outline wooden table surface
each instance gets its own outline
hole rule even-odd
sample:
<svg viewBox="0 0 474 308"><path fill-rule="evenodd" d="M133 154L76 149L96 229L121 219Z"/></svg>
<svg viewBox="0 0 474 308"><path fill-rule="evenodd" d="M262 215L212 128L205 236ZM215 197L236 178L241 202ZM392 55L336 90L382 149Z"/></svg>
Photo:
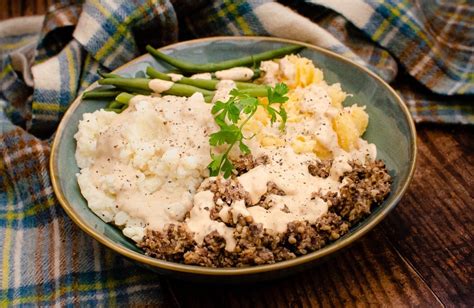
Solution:
<svg viewBox="0 0 474 308"><path fill-rule="evenodd" d="M418 157L416 173L408 191L394 211L379 225L363 238L329 261L303 273L282 280L246 286L213 286L163 279L164 288L167 292L166 301L171 306L185 307L189 306L204 307L221 306L244 307L269 306L274 307L345 306L393 306L474 307L473 224L474 190L473 179L474 167L474 126L419 124L417 128L418 136ZM25 15L42 14L54 0L0 0L0 19Z"/></svg>

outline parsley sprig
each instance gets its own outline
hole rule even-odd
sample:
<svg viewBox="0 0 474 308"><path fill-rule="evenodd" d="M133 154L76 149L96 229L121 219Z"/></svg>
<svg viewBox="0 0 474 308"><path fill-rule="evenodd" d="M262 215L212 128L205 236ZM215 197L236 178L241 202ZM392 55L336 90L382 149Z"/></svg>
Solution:
<svg viewBox="0 0 474 308"><path fill-rule="evenodd" d="M211 176L216 176L223 172L224 178L228 178L232 173L234 167L228 156L234 146L238 144L240 151L244 154L249 154L251 149L244 143L244 139L249 139L253 137L244 137L242 130L246 123L250 120L257 110L258 106L262 106L270 116L271 124L275 123L280 117L280 124L279 129L284 132L287 118L287 114L283 105L288 99L286 95L288 91L288 87L283 83L279 83L274 87L268 87L267 92L268 104L263 103L257 98L237 89L233 89L230 93L230 98L225 102L217 101L211 110L215 120L220 130L210 135L209 143L213 147L227 145L225 151L219 154L214 153L211 148L211 155L212 161L208 166ZM239 121L244 117L244 121ZM279 108L276 109L277 104Z"/></svg>

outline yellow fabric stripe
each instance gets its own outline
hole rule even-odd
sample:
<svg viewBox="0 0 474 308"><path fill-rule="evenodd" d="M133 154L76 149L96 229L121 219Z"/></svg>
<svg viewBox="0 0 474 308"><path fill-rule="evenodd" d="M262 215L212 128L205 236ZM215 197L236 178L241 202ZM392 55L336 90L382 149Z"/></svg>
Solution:
<svg viewBox="0 0 474 308"><path fill-rule="evenodd" d="M1 293L6 293L8 289L9 283L9 271L10 267L9 265L9 261L11 246L11 237L12 235L11 220L7 220L7 225L5 229L5 232L2 255L3 253L2 264L2 288L3 292ZM7 213L13 209L13 188L7 184L7 177L3 177L3 185L6 189L7 199ZM0 170L5 170L5 166L2 160L0 160ZM3 299L7 298L6 294L4 294Z"/></svg>
<svg viewBox="0 0 474 308"><path fill-rule="evenodd" d="M126 22L119 24L115 22L117 29L114 35L108 39L106 43L100 48L95 57L96 59L100 59L105 55L109 53L110 49L116 44L118 38L124 35L128 31L126 31L128 23ZM128 16L128 19L133 19L140 15L144 15L146 5L141 5L132 15ZM108 18L111 13L105 9L97 0L94 0L93 3L95 3L98 9L102 14Z"/></svg>
<svg viewBox="0 0 474 308"><path fill-rule="evenodd" d="M70 75L69 78L69 88L71 93L73 93L75 92L76 84L76 71L74 65L74 59L73 54L70 47L66 51L66 56L68 63L68 74Z"/></svg>
<svg viewBox="0 0 474 308"><path fill-rule="evenodd" d="M45 203L41 203L33 205L32 207L24 211L18 212L8 212L4 214L0 214L0 219L6 219L10 221L15 220L23 219L26 217L37 215L41 208L46 207L44 208L48 208L54 205L54 199L55 198L51 197L47 199Z"/></svg>
<svg viewBox="0 0 474 308"><path fill-rule="evenodd" d="M80 84L78 84L78 92L81 88L83 89L89 86L92 83L85 77L85 73L91 71L91 68L93 64L92 61L93 58L92 57L89 53L87 53L84 61L83 70L84 71L83 76L81 76Z"/></svg>
<svg viewBox="0 0 474 308"><path fill-rule="evenodd" d="M472 87L472 84L471 83L467 83L465 84L459 88L458 92L460 93L458 94L465 94L465 93L468 89Z"/></svg>
<svg viewBox="0 0 474 308"><path fill-rule="evenodd" d="M50 111L57 112L62 112L66 111L67 107L54 104L44 103L34 101L32 105L32 108L36 110Z"/></svg>
<svg viewBox="0 0 474 308"><path fill-rule="evenodd" d="M251 30L249 26L246 22L244 18L240 16L236 18L236 20L239 25L242 29L244 34L249 35L254 34Z"/></svg>
<svg viewBox="0 0 474 308"><path fill-rule="evenodd" d="M73 290L73 285L70 285L59 288L58 297L52 297L51 293L44 295L46 294L16 298L13 299L12 304L14 305L30 303L37 303L40 301L49 301L54 300L63 295L74 290L81 291L85 291L96 290L93 285L87 284L81 283L83 284L77 284Z"/></svg>
<svg viewBox="0 0 474 308"><path fill-rule="evenodd" d="M94 270L98 271L99 269L100 271L101 266L100 262L101 262L100 256L100 252L101 250L98 242L94 241L92 245L93 253ZM105 287L104 279L97 279L93 285L95 290L98 290L105 289ZM99 263L98 267L100 267L97 270L96 265L97 267L96 263Z"/></svg>
<svg viewBox="0 0 474 308"><path fill-rule="evenodd" d="M40 301L49 301L58 299L61 296L72 291L79 291L102 290L106 290L96 283L91 284L89 283L81 283L75 282L73 283L62 287L54 291L54 296L52 293L22 297L16 297L10 302L8 301L6 296L2 297L0 304L3 306L33 303L37 304ZM130 284L143 283L145 282L142 275L137 275L132 277L129 277L123 280L115 280L111 278L107 280L109 281L108 286L112 288L116 288L120 284ZM116 302L116 297L112 296L109 300L111 303L112 308ZM5 292L8 288L4 288ZM107 289L108 291L111 289Z"/></svg>
<svg viewBox="0 0 474 308"><path fill-rule="evenodd" d="M210 16L210 20L215 20L219 18L217 17L225 18L226 15L225 10L218 10L216 16Z"/></svg>
<svg viewBox="0 0 474 308"><path fill-rule="evenodd" d="M104 56L109 47L115 40L111 39L115 37L115 35L110 38L107 41L99 50L96 55L96 58L100 58ZM109 19L110 15L110 11L109 11L104 7L101 4L98 0L95 0L91 1L100 12L104 15L106 19ZM119 28L122 26L118 25L116 33L120 33Z"/></svg>
<svg viewBox="0 0 474 308"><path fill-rule="evenodd" d="M246 34L248 35L253 33L243 17L237 14L236 14L237 8L235 4L235 3L230 2L227 6L228 12L233 13L231 14L236 15L236 19L235 19L238 24L242 30L244 34Z"/></svg>
<svg viewBox="0 0 474 308"><path fill-rule="evenodd" d="M14 69L12 67L9 63L1 73L0 71L0 79L4 77Z"/></svg>
<svg viewBox="0 0 474 308"><path fill-rule="evenodd" d="M235 13L237 9L235 4L230 1L226 1L225 4L226 5L224 9L221 9L217 10L215 15L212 15L208 17L210 21L215 20L219 18L226 18L226 14L231 12L234 16L239 14L233 14ZM255 34L250 28L248 24L242 16L236 16L235 20L240 27L243 33L243 34L250 35Z"/></svg>
<svg viewBox="0 0 474 308"><path fill-rule="evenodd" d="M108 291L110 295L109 302L109 306L111 307L115 307L116 305L116 287L117 281L110 276L112 275L107 275L106 284L105 284ZM113 260L114 256L107 249L105 255L105 260L106 264L113 264Z"/></svg>
<svg viewBox="0 0 474 308"><path fill-rule="evenodd" d="M435 106L414 106L413 109L415 109L417 111L433 111L435 112L443 110L453 111L457 110L460 111L471 108L467 106L453 105L448 106L444 105L439 105L439 104ZM463 115L466 116L468 115Z"/></svg>
<svg viewBox="0 0 474 308"><path fill-rule="evenodd" d="M392 22L394 18L400 16L400 10L393 8L391 11L392 14L391 14L389 18L384 19L384 20L377 30L372 36L373 41L374 40L378 40L382 34L386 31L388 25ZM405 4L402 1L400 4L399 2L399 7L403 8Z"/></svg>
<svg viewBox="0 0 474 308"><path fill-rule="evenodd" d="M32 40L36 38L28 37L26 37L14 43L2 44L1 45L2 49L6 50L9 49L16 49L25 45L29 43L29 41L34 41Z"/></svg>
<svg viewBox="0 0 474 308"><path fill-rule="evenodd" d="M382 24L372 36L372 39L377 40L379 39L386 29L389 23L395 18L401 16L403 23L407 25L431 48L433 47L433 43L425 34L421 29L409 20L408 15L402 15L401 9L405 8L409 2L407 1L402 1L397 4L397 6L392 8L390 17L384 20Z"/></svg>

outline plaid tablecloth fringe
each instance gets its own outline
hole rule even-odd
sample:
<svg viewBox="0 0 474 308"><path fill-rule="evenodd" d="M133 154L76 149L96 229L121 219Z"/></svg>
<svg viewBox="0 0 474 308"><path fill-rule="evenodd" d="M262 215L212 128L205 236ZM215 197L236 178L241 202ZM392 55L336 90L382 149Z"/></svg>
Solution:
<svg viewBox="0 0 474 308"><path fill-rule="evenodd" d="M235 1L225 0L214 1L154 0L142 1L88 0L63 2L52 7L47 15L8 20L0 23L0 255L2 264L0 271L0 304L25 305L65 305L77 303L107 305L116 303L159 304L163 298L157 276L141 269L106 249L79 230L66 216L53 195L48 172L49 140L67 107L78 94L98 78L97 69L111 70L143 53L147 43L158 47L181 40L214 35L266 35L301 40L335 51L370 69L392 84L404 98L416 122L474 123L473 101L474 87L474 33L473 28L474 8L465 1L447 1L436 3L423 1L393 0L314 0L277 2L264 0Z"/></svg>

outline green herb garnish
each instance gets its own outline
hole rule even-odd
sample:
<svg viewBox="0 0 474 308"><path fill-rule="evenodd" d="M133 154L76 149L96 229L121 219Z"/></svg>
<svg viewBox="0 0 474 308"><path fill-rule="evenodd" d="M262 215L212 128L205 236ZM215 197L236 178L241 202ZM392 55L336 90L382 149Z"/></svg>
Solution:
<svg viewBox="0 0 474 308"><path fill-rule="evenodd" d="M217 101L211 110L215 120L220 130L210 135L209 144L214 147L227 144L228 146L222 154L216 154L211 151L211 155L212 161L208 166L211 176L218 176L222 171L224 178L228 178L232 173L234 166L227 156L237 143L242 154L249 154L251 149L242 141L252 138L253 136L247 138L243 134L242 129L257 110L258 106L262 106L267 111L271 118L271 124L275 123L279 117L281 121L279 130L284 131L287 118L287 114L283 104L289 99L285 95L288 91L288 87L283 83L279 83L273 88L267 86L267 92L268 104L264 104L257 98L237 89L233 89L230 93L230 97L227 102ZM246 116L244 120L239 124L242 115ZM280 107L275 109L275 104Z"/></svg>

